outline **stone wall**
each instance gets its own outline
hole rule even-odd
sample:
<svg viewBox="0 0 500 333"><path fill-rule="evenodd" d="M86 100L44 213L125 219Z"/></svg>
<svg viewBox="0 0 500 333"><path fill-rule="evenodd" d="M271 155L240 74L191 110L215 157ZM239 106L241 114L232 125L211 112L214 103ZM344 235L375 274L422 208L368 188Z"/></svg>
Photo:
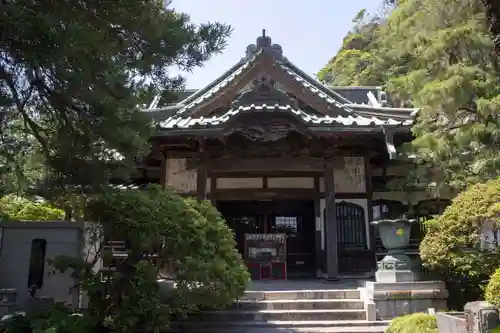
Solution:
<svg viewBox="0 0 500 333"><path fill-rule="evenodd" d="M58 301L77 306L77 295L69 292L74 285L75 281L67 274L54 273L46 260L62 255L80 257L84 248L83 235L83 226L75 223L60 221L49 222L41 221L32 221L28 222L7 222L1 225L2 233L0 264L0 289L16 290L16 302L15 306L22 307L30 298L28 291L28 279L32 254L33 241L45 241L45 264L42 268L42 285L37 291L36 296L53 298Z"/></svg>

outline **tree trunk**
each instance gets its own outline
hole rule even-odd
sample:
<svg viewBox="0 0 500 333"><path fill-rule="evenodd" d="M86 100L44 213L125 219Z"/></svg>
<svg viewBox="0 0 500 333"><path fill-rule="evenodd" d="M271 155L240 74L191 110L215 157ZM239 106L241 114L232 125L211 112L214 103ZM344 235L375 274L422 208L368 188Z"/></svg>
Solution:
<svg viewBox="0 0 500 333"><path fill-rule="evenodd" d="M495 51L499 58L500 58L500 0L481 0L486 9L487 19L488 17L490 27L490 31L494 40L495 46Z"/></svg>

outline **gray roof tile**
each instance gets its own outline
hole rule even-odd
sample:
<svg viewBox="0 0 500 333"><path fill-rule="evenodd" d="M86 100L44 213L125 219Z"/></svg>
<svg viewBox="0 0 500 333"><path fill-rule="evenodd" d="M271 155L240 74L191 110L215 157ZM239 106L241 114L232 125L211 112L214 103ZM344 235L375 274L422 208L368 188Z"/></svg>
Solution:
<svg viewBox="0 0 500 333"><path fill-rule="evenodd" d="M381 91L381 87L367 86L328 86L329 89L341 95L347 99L352 103L359 104L370 104L370 101L368 97L369 92L373 93L376 98L379 91Z"/></svg>
<svg viewBox="0 0 500 333"><path fill-rule="evenodd" d="M286 61L285 63L280 63L280 67L289 75L291 76L304 87L312 92L324 100L328 103L344 109L348 111L350 110L342 105L345 103L351 103L346 98L322 85L320 82L309 76L303 72L290 62Z"/></svg>
<svg viewBox="0 0 500 333"><path fill-rule="evenodd" d="M168 129L207 128L211 128L225 123L238 114L246 112L279 112L290 113L297 117L310 126L340 125L352 127L361 126L369 127L373 126L377 127L387 125L397 125L408 126L412 124L412 120L406 120L402 121L390 118L385 120L382 120L376 117L366 117L354 115L333 117L329 116L316 116L295 108L289 105L265 105L267 104L256 105L252 104L238 107L230 110L224 114L219 116L205 117L184 117L176 115L158 123L158 126L162 129Z"/></svg>
<svg viewBox="0 0 500 333"><path fill-rule="evenodd" d="M176 113L182 114L187 112L192 109L201 104L208 99L216 95L216 93L225 87L234 80L238 78L245 70L255 63L256 60L260 53L256 53L253 57L248 60L241 62L239 66L235 66L232 71L228 72L222 77L221 77L219 82L205 92L200 94L199 96L191 96L181 102L183 103L190 102L182 108Z"/></svg>

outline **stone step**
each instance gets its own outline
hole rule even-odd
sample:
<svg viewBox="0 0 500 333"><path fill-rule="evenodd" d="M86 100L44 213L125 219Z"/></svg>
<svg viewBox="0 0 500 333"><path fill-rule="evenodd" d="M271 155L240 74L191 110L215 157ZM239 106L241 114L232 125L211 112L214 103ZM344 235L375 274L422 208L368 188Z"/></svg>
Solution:
<svg viewBox="0 0 500 333"><path fill-rule="evenodd" d="M242 296L241 300L287 300L310 299L360 299L360 291L356 289L345 289L343 290L297 290L275 291L248 291Z"/></svg>
<svg viewBox="0 0 500 333"><path fill-rule="evenodd" d="M370 326L363 327L306 327L290 328L268 327L231 327L205 328L201 327L195 328L190 328L188 332L191 333L383 333L387 327L379 326L381 327L368 327ZM186 330L174 330L169 331L172 333L186 333Z"/></svg>
<svg viewBox="0 0 500 333"><path fill-rule="evenodd" d="M296 300L241 300L235 303L232 307L232 309L250 310L311 310L318 309L316 310L324 309L328 310L343 309L357 309L359 310L364 309L364 305L363 301L354 299L300 299Z"/></svg>
<svg viewBox="0 0 500 333"><path fill-rule="evenodd" d="M213 333L290 333L294 332L325 333L382 333L387 327L390 321L375 321L354 320L350 321L270 321L266 322L262 321L256 321L232 323L217 323L209 322L187 323L175 323L172 327L172 332Z"/></svg>
<svg viewBox="0 0 500 333"><path fill-rule="evenodd" d="M361 326L359 327L305 327L289 329L277 329L276 333L280 332L281 333L316 333L384 333L387 326L374 327L366 326ZM268 333L269 331L266 332L264 327L264 329L251 330L252 333Z"/></svg>
<svg viewBox="0 0 500 333"><path fill-rule="evenodd" d="M190 321L222 322L262 321L320 321L325 320L330 321L347 320L366 320L366 314L365 310L357 309L340 309L328 310L323 309L319 310L236 310L214 311L205 311L201 313L192 315Z"/></svg>

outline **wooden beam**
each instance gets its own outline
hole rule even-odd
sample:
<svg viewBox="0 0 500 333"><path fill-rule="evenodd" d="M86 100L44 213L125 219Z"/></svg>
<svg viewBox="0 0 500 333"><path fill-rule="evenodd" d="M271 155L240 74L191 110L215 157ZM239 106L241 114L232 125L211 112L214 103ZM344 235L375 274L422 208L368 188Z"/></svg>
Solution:
<svg viewBox="0 0 500 333"><path fill-rule="evenodd" d="M200 145L198 155L198 162L199 160L197 171L197 188L196 186L197 198L199 200L205 200L207 197L207 164L208 156L205 151L204 142L200 142Z"/></svg>
<svg viewBox="0 0 500 333"><path fill-rule="evenodd" d="M160 177L160 185L164 187L167 187L167 181L168 183L167 174L167 155L166 151L162 151L161 154L161 158Z"/></svg>
<svg viewBox="0 0 500 333"><path fill-rule="evenodd" d="M218 158L210 160L207 170L210 173L221 173L242 172L251 171L255 172L272 171L291 172L295 171L308 172L323 172L324 168L324 162L322 158Z"/></svg>
<svg viewBox="0 0 500 333"><path fill-rule="evenodd" d="M197 157L197 155L196 151L174 151L170 150L168 151L167 152L167 156L173 158L193 158Z"/></svg>
<svg viewBox="0 0 500 333"><path fill-rule="evenodd" d="M313 189L301 189L297 188L285 189L276 189L257 188L253 189L218 189L212 192L211 194L216 201L245 201L268 200L314 200L318 193Z"/></svg>

